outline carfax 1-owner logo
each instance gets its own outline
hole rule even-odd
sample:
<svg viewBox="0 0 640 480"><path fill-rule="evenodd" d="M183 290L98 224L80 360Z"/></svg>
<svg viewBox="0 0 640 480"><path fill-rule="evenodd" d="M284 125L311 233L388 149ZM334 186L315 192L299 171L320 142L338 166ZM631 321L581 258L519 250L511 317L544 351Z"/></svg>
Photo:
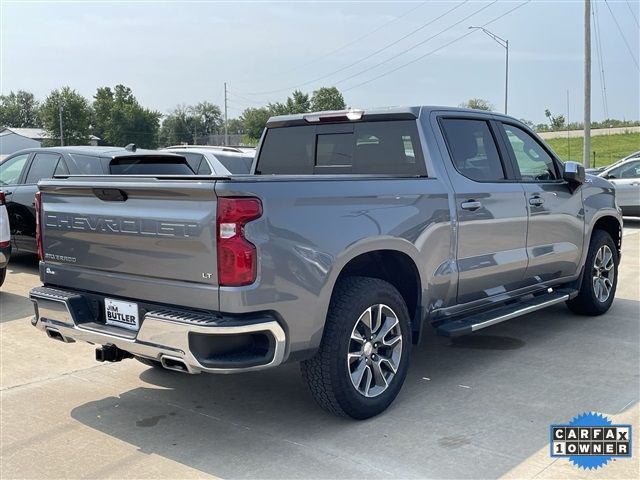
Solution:
<svg viewBox="0 0 640 480"><path fill-rule="evenodd" d="M550 425L550 448L552 457L567 457L575 466L586 469L596 469L605 465L614 458L632 458L632 425L614 425L611 420L601 414L591 412L578 415L567 424L561 425Z"/></svg>

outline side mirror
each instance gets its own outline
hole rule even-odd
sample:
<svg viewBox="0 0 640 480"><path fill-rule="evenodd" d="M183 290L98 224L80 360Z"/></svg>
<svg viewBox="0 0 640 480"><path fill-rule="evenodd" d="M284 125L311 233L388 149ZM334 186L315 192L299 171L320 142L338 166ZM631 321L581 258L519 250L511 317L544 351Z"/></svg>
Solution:
<svg viewBox="0 0 640 480"><path fill-rule="evenodd" d="M579 163L571 161L567 161L564 165L563 178L567 182L575 184L580 184L584 183L585 179L585 170L583 165Z"/></svg>

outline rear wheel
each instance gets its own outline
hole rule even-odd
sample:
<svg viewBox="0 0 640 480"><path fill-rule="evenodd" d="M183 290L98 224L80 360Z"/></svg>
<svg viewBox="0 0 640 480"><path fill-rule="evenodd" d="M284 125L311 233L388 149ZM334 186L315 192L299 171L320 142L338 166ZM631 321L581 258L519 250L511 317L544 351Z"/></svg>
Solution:
<svg viewBox="0 0 640 480"><path fill-rule="evenodd" d="M602 230L595 230L592 236L586 261L584 273L578 296L566 303L569 309L575 313L592 316L601 315L609 309L614 299L617 283L619 258L616 246L610 235Z"/></svg>
<svg viewBox="0 0 640 480"><path fill-rule="evenodd" d="M324 409L338 415L362 419L374 416L385 410L395 398L399 392L407 373L411 346L410 323L406 305L398 291L389 283L378 279L361 277L348 277L338 282L331 301L321 345L315 356L301 364L302 373L316 402Z"/></svg>
<svg viewBox="0 0 640 480"><path fill-rule="evenodd" d="M3 284L6 277L6 267L0 269L0 287Z"/></svg>

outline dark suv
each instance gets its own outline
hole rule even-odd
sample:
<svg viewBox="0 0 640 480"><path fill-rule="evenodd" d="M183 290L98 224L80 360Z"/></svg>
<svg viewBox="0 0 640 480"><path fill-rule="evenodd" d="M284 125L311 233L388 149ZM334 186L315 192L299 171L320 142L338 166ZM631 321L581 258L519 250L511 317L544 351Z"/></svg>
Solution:
<svg viewBox="0 0 640 480"><path fill-rule="evenodd" d="M11 234L14 251L37 253L35 238L35 194L38 189L37 184L41 179L67 175L138 174L161 174L178 175L193 174L184 157L171 153L137 149L134 144L126 147L109 147L77 146L25 149L12 154L0 163L0 190L4 191L9 218Z"/></svg>

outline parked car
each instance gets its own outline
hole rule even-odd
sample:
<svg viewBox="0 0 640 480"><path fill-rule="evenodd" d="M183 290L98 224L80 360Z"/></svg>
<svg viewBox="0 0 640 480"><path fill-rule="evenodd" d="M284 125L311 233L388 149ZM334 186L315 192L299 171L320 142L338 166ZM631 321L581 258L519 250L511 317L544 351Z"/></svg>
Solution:
<svg viewBox="0 0 640 480"><path fill-rule="evenodd" d="M55 176L76 175L125 174L194 174L182 156L148 150L137 149L134 144L125 148L112 147L75 146L27 149L16 152L0 163L0 189L4 190L10 222L13 245L16 251L23 252L37 253L35 238L36 227L35 214L35 196L38 180Z"/></svg>
<svg viewBox="0 0 640 480"><path fill-rule="evenodd" d="M274 367L285 362L300 361L303 375L317 403L330 412L362 419L381 413L397 396L407 373L412 345L420 341L430 324L442 336L464 335L561 302L578 314L600 315L609 309L615 297L623 220L616 206L613 186L605 178L586 176L582 164L561 162L536 134L516 119L491 112L437 107L415 107L375 111L338 111L270 118L251 175L167 179L98 177L43 180L40 184L41 276L44 286L30 290L36 314L32 324L53 339L64 341L78 340L95 343L97 360L117 361L134 356L154 367L191 373L230 373ZM121 192L120 201L104 202L95 191Z"/></svg>
<svg viewBox="0 0 640 480"><path fill-rule="evenodd" d="M248 174L251 170L252 165L255 155L255 149L248 147L234 147L186 145L179 145L166 148L162 150L180 154L186 157L192 169L201 175L211 175Z"/></svg>
<svg viewBox="0 0 640 480"><path fill-rule="evenodd" d="M585 172L593 175L597 175L601 173L605 170L610 169L615 166L625 161L632 159L640 159L640 151L637 151L621 159L610 165L606 166L597 167L591 168L587 168Z"/></svg>
<svg viewBox="0 0 640 480"><path fill-rule="evenodd" d="M9 220L5 203L5 196L4 191L0 190L0 287L4 283L7 267L11 254L11 248Z"/></svg>
<svg viewBox="0 0 640 480"><path fill-rule="evenodd" d="M634 216L640 216L640 156L618 162L599 173L600 177L608 179L615 186L617 204L622 210L623 215Z"/></svg>

